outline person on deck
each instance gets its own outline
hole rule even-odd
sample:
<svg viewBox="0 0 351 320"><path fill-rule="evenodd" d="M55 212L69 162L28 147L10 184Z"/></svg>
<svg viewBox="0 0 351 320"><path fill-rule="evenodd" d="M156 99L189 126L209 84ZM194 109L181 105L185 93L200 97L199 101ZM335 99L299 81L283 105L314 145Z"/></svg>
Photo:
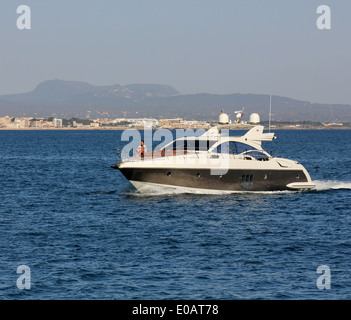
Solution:
<svg viewBox="0 0 351 320"><path fill-rule="evenodd" d="M144 158L146 151L146 147L144 143L144 140L141 140L141 144L137 149L137 155L135 156L139 157Z"/></svg>

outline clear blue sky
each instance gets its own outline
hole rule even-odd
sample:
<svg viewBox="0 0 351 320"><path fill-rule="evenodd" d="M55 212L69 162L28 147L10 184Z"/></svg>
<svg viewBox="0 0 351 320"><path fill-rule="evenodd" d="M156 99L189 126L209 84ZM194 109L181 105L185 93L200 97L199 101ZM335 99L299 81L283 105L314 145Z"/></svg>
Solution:
<svg viewBox="0 0 351 320"><path fill-rule="evenodd" d="M96 85L143 83L169 84L182 93L257 93L278 95L315 102L336 103L351 103L351 1L346 0L194 0L43 0L0 0L0 94L14 93L31 91L42 81L56 78L83 81ZM31 6L32 30L17 30L17 5ZM316 8L323 4L330 6L332 30L319 30L316 25L317 17Z"/></svg>

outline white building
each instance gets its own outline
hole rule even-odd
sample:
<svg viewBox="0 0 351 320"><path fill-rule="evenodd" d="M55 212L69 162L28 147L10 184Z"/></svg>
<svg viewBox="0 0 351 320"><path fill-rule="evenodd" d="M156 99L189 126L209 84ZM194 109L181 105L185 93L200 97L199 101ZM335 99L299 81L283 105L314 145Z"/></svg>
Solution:
<svg viewBox="0 0 351 320"><path fill-rule="evenodd" d="M63 127L62 123L62 119L60 119L54 118L53 121L53 126L56 128L61 128Z"/></svg>

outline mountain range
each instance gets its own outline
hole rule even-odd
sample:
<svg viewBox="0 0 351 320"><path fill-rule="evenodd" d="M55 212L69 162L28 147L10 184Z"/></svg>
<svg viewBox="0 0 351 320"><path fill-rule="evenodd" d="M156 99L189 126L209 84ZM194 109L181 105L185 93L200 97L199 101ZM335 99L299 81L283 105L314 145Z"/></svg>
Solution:
<svg viewBox="0 0 351 320"><path fill-rule="evenodd" d="M218 113L222 110L233 116L234 111L244 109L245 114L256 112L260 114L262 120L267 120L269 113L270 96L261 94L212 94L204 93L183 95L169 85L151 84L138 84L102 86L95 86L85 82L60 80L56 79L42 82L31 92L18 94L0 95L0 116L13 116L44 117L55 116L61 118L69 118L75 116L81 118L100 118L104 117L115 118L175 118L179 117L189 120L218 120ZM331 122L340 121L347 122L351 121L351 105L331 104L325 104L302 101L280 96L272 96L272 119L283 121L302 121Z"/></svg>

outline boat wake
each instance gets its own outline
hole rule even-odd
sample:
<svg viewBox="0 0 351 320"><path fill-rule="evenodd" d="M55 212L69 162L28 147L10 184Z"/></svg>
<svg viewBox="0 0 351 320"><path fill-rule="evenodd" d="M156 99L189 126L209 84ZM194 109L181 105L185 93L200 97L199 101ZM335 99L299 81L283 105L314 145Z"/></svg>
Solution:
<svg viewBox="0 0 351 320"><path fill-rule="evenodd" d="M146 197L151 196L166 196L191 194L206 195L212 194L219 195L223 195L228 194L228 193L220 191L202 190L198 190L187 188L180 188L182 187L174 188L170 188L159 186L146 186L141 189L137 190L134 188L130 188L128 189L126 188L123 190L125 195L140 196Z"/></svg>
<svg viewBox="0 0 351 320"><path fill-rule="evenodd" d="M347 181L327 180L314 180L316 181L313 181L316 185L315 191L337 190L351 190L351 182Z"/></svg>
<svg viewBox="0 0 351 320"><path fill-rule="evenodd" d="M163 186L152 185L152 186L149 185L137 190L133 188L124 188L123 193L124 195L135 196L147 197L158 196L166 196L189 195L205 195L224 196L234 194L277 194L294 193L299 191L293 190L271 191L228 191L203 189L196 189L188 188L184 187L170 188Z"/></svg>
<svg viewBox="0 0 351 320"><path fill-rule="evenodd" d="M204 189L204 190L185 188L177 187L179 188L169 188L155 185L153 186L148 185L148 186L140 190L137 190L131 186L126 186L121 190L120 194L131 196L140 196L144 197L161 196L184 195L188 194L193 195L215 195L242 194L288 194L304 192L314 192L332 190L351 190L351 182L347 181L327 180L316 180L313 181L316 185L315 189L308 191L291 190L273 191L230 191L210 190Z"/></svg>

